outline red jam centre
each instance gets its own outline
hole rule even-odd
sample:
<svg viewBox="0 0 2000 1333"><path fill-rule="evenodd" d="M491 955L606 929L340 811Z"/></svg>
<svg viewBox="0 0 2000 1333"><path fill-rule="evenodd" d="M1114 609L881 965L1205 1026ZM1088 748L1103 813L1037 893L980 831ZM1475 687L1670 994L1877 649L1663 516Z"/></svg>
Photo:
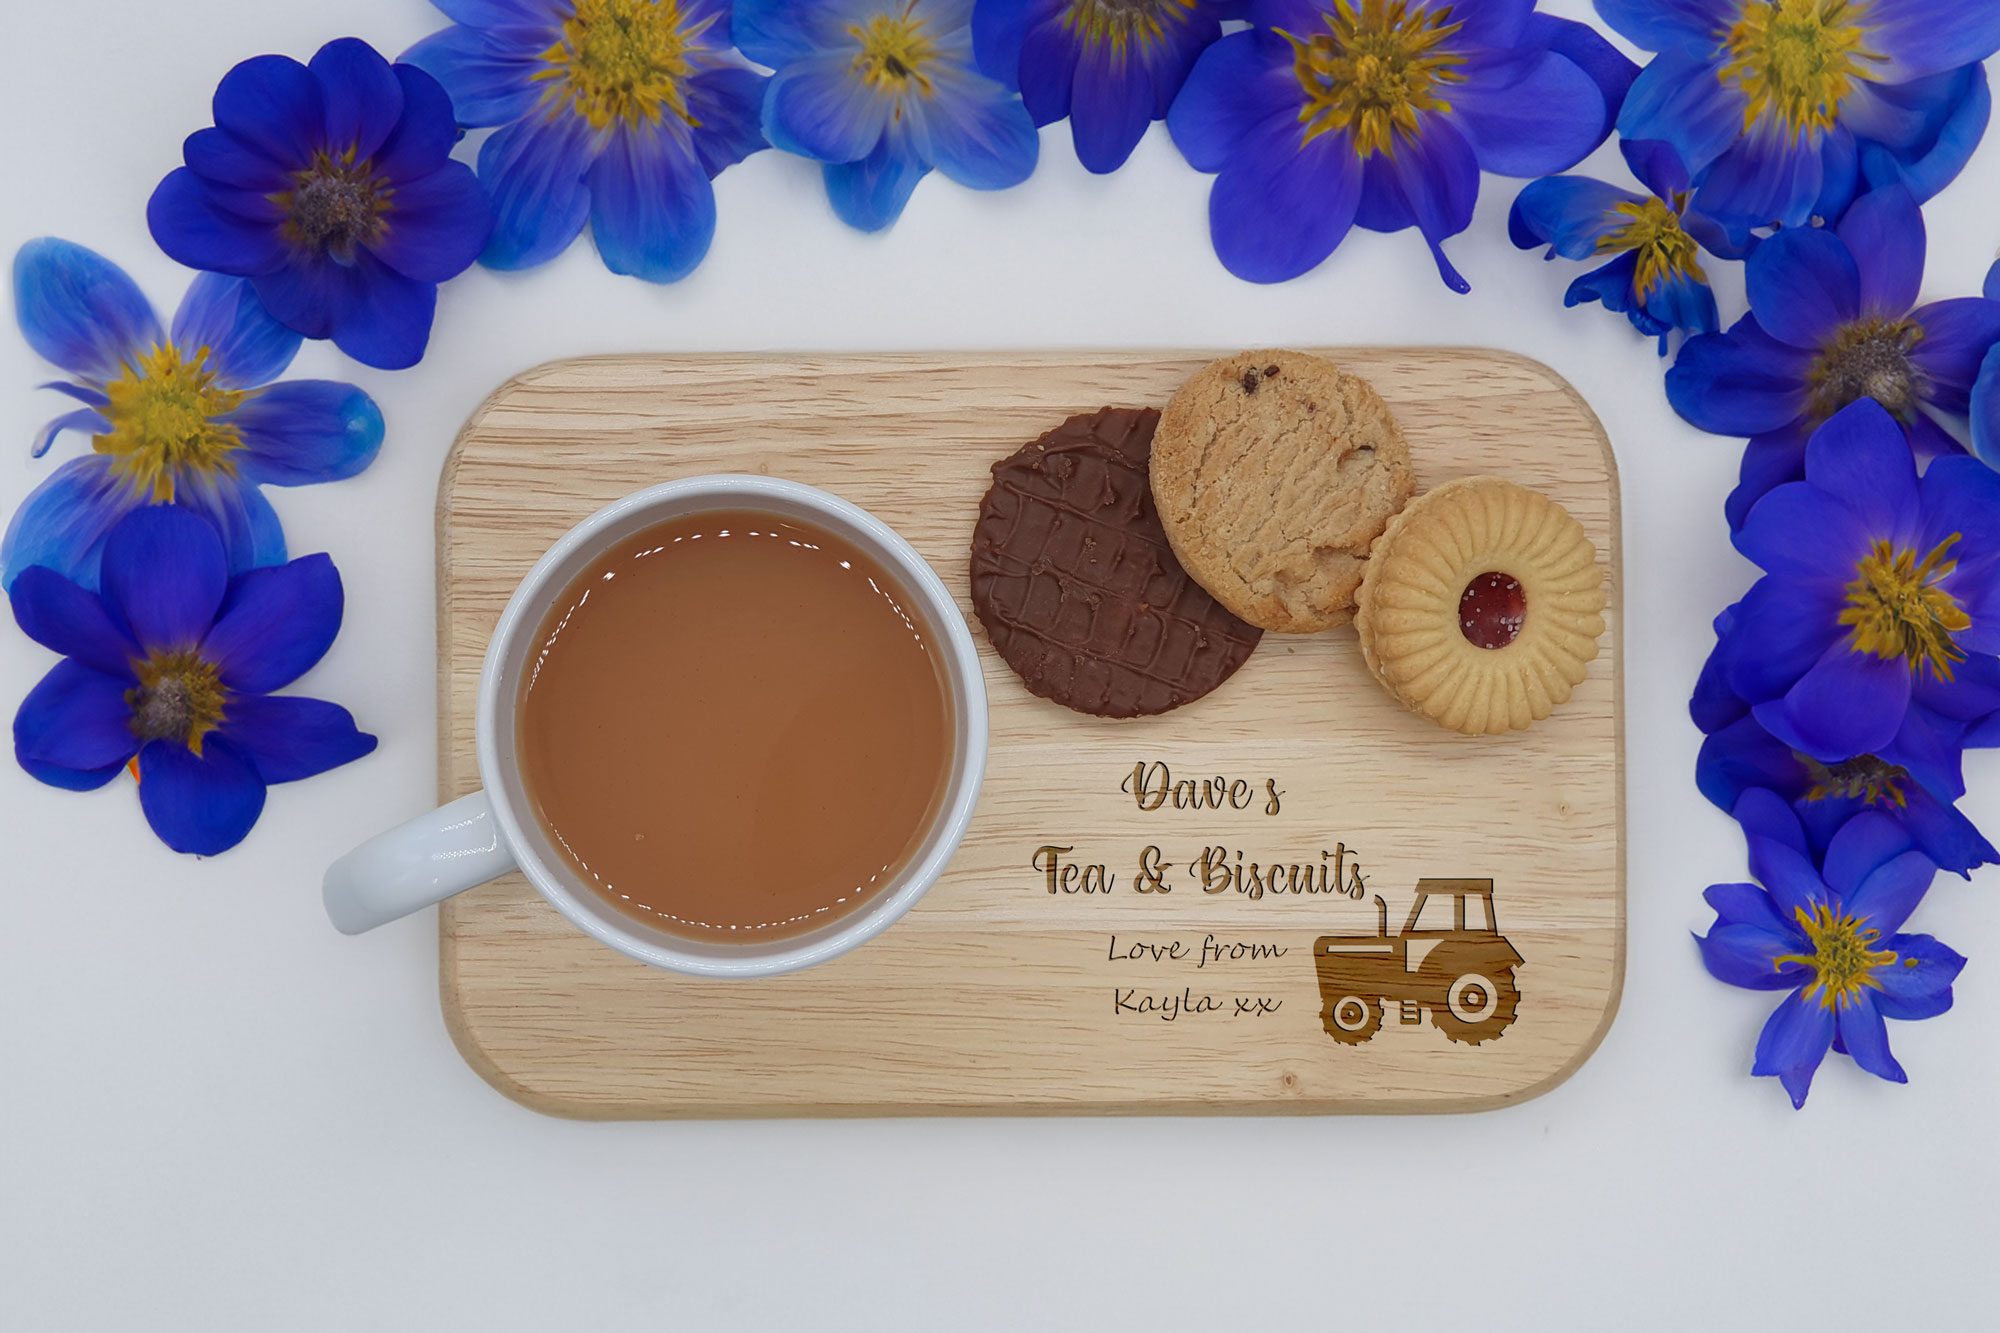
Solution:
<svg viewBox="0 0 2000 1333"><path fill-rule="evenodd" d="M1477 576L1464 588L1459 605L1459 624L1464 637L1475 646L1485 649L1497 649L1510 645L1519 635L1524 624L1526 599L1519 581L1503 573L1490 571Z"/></svg>

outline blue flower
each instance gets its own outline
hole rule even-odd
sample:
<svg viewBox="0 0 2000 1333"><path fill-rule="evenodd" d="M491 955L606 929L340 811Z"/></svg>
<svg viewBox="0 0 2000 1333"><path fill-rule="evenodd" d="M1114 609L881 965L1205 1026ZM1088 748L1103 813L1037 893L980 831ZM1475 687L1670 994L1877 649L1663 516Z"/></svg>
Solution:
<svg viewBox="0 0 2000 1333"><path fill-rule="evenodd" d="M230 577L216 532L202 519L173 506L156 506L126 515L105 541L101 596L42 566L25 570L9 592L15 619L30 637L64 657L27 695L14 719L15 754L22 767L44 783L76 791L101 787L135 759L142 810L157 835L176 851L209 856L240 843L263 810L267 785L307 778L372 752L377 739L357 730L346 709L311 698L273 695L318 662L339 632L343 599L339 574L323 553Z"/></svg>
<svg viewBox="0 0 2000 1333"><path fill-rule="evenodd" d="M1912 310L1923 278L1926 244L1922 213L1906 188L1891 185L1857 201L1835 229L1791 228L1761 243L1745 267L1751 311L1725 334L1694 336L1683 347L1665 382L1669 399L1679 414L1705 431L1752 437L1744 455L1741 483L1727 504L1731 527L1739 527L1752 505L1772 487L1801 477L1806 441L1815 428L1852 402L1871 397L1894 414L1919 457L1960 452L1960 445L1935 417L1962 422L1974 405L1973 389L1982 361L2000 339L2000 302L1978 297L1942 301ZM1975 431L1996 429L2000 414L1974 425Z"/></svg>
<svg viewBox="0 0 2000 1333"><path fill-rule="evenodd" d="M1705 737L1696 765L1697 788L1723 811L1734 813L1749 792L1762 789L1788 802L1805 831L1816 865L1839 828L1864 809L1872 809L1901 824L1919 849L1943 869L1966 876L1980 864L2000 864L2000 854L1954 804L1965 792L1961 758L1968 743L1988 743L2000 714L2000 658L1972 654L1957 666L1950 684L1923 672L1913 679L1911 703L1900 732L1877 752L1828 763L1798 752L1771 735L1727 685L1726 662L1742 646L1726 642L1735 631L1735 606L1717 618L1718 646L1703 669L1690 709Z"/></svg>
<svg viewBox="0 0 2000 1333"><path fill-rule="evenodd" d="M1239 16L1245 0L977 0L972 26L980 69L1012 90L1017 89L1037 126L1069 118L1078 159L1091 172L1108 173L1123 165L1151 122L1165 117L1199 53L1221 36L1221 20Z"/></svg>
<svg viewBox="0 0 2000 1333"><path fill-rule="evenodd" d="M1995 342L1982 361L1969 402L1973 452L1991 467L2000 468L2000 341ZM2000 263L1995 263L1985 280L1984 293L1988 300L2000 302Z"/></svg>
<svg viewBox="0 0 2000 1333"><path fill-rule="evenodd" d="M301 339L269 317L243 280L203 274L190 287L166 335L149 303L125 272L89 249L48 237L23 246L13 269L17 320L34 351L76 378L49 386L85 404L47 424L34 441L37 457L65 430L91 434L95 452L63 464L21 504L0 543L0 586L11 587L24 568L41 565L94 589L105 536L125 513L146 504L171 503L204 515L222 536L231 572L285 561L283 530L259 485L297 485L352 476L373 461L383 438L383 419L370 397L350 384L324 381L273 382L291 363Z"/></svg>
<svg viewBox="0 0 2000 1333"><path fill-rule="evenodd" d="M484 246L493 221L487 201L470 167L449 158L458 134L450 99L434 78L411 65L391 65L362 41L342 38L321 48L308 66L275 54L246 60L225 74L213 98L215 125L188 136L183 166L161 181L147 207L153 238L169 256L192 267L248 278L261 303L282 323L308 337L331 338L345 353L370 366L397 370L417 363L427 346L439 283L467 269Z"/></svg>
<svg viewBox="0 0 2000 1333"><path fill-rule="evenodd" d="M1572 167L1604 139L1617 59L1579 63L1565 52L1592 40L1534 12L1532 0L1252 0L1252 30L1230 34L1204 51L1166 119L1171 135L1193 167L1218 174L1209 201L1211 239L1224 268L1247 281L1278 282L1300 276L1328 258L1353 225L1387 233L1416 226L1430 246L1442 277L1456 291L1470 290L1443 255L1442 242L1470 225L1481 171L1536 177Z"/></svg>
<svg viewBox="0 0 2000 1333"><path fill-rule="evenodd" d="M1991 692L1989 670L1966 665L1971 655L2000 652L2000 475L1965 456L1935 460L1920 478L1899 427L1878 403L1863 400L1841 411L1812 437L1805 455L1805 480L1776 487L1753 507L1734 541L1740 551L1766 571L1737 607L1721 652L1723 679L1763 728L1788 748L1828 765L1883 752L1903 738L1913 701L1950 716L1968 717Z"/></svg>
<svg viewBox="0 0 2000 1333"><path fill-rule="evenodd" d="M656 282L672 282L690 273L707 254L716 225L712 177L766 145L758 122L766 78L733 59L729 0L439 0L439 7L459 22L415 45L401 59L433 75L450 95L461 125L502 127L481 146L478 174L492 195L496 224L480 260L495 269L522 269L546 262L567 248L589 220L599 254L610 270Z"/></svg>
<svg viewBox="0 0 2000 1333"><path fill-rule="evenodd" d="M1652 194L1643 196L1585 177L1559 176L1532 182L1519 195L1510 215L1510 236L1520 249L1548 244L1547 256L1583 260L1613 256L1610 262L1575 279L1565 297L1567 307L1600 300L1608 310L1625 313L1635 328L1658 339L1659 353L1665 356L1671 331L1714 332L1719 325L1715 301L1700 263L1698 238L1717 250L1725 243L1706 220L1688 213L1688 183L1685 169L1668 145L1627 140L1620 145L1630 167Z"/></svg>
<svg viewBox="0 0 2000 1333"><path fill-rule="evenodd" d="M919 179L934 167L959 184L982 190L1016 186L1033 172L1040 144L1033 122L1020 98L974 68L971 29L972 0L738 0L734 36L743 54L777 71L764 93L763 129L773 146L823 162L829 200L840 219L862 230L881 230L896 221Z"/></svg>
<svg viewBox="0 0 2000 1333"><path fill-rule="evenodd" d="M1885 1019L1918 1020L1945 1012L1952 1004L1951 986L1966 960L1930 936L1897 933L1928 890L1937 869L1897 823L1871 810L1857 815L1830 838L1822 871L1814 868L1803 832L1787 806L1770 792L1754 791L1744 797L1751 870L1760 883L1715 884L1704 893L1717 918L1707 935L1696 937L1704 963L1717 979L1747 989L1791 991L1764 1026L1756 1047L1753 1075L1778 1077L1797 1108L1804 1105L1813 1076L1830 1048L1843 1051L1867 1072L1896 1083L1908 1081L1889 1048Z"/></svg>
<svg viewBox="0 0 2000 1333"><path fill-rule="evenodd" d="M1694 175L1697 208L1741 234L1765 225L1801 226L1814 217L1837 220L1862 187L1901 183L1922 199L1934 194L1960 171L1985 128L1991 100L1978 63L2000 47L2000 6L1985 0L1595 0L1598 13L1635 44L1659 53L1634 84L1617 126L1624 137L1671 142Z"/></svg>

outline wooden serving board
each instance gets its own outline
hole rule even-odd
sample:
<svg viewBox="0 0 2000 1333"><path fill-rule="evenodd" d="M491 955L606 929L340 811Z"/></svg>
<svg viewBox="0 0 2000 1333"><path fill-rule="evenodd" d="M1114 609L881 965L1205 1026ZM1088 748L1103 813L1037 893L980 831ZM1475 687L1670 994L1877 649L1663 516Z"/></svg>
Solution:
<svg viewBox="0 0 2000 1333"><path fill-rule="evenodd" d="M1621 990L1624 944L1619 504L1614 460L1599 423L1576 393L1545 367L1516 356L1475 350L1353 349L1328 354L1375 383L1408 433L1420 490L1464 474L1499 473L1554 496L1581 520L1602 554L1611 595L1604 649L1570 702L1528 734L1474 739L1447 733L1400 708L1366 673L1351 628L1309 637L1270 636L1218 692L1170 715L1126 722L1088 719L1031 696L984 642L966 594L969 540L990 464L1071 414L1107 405L1161 404L1208 355L1086 352L869 356L633 356L549 364L505 384L469 421L445 465L438 504L440 797L476 789L473 723L477 679L490 632L517 581L564 530L609 501L660 480L721 471L777 474L835 491L897 526L956 591L985 657L992 750L977 818L946 876L904 920L856 952L805 973L751 983L679 977L628 960L571 927L515 874L442 908L440 984L448 1027L467 1060L498 1089L539 1111L581 1117L1019 1113L1442 1111L1491 1107L1547 1091L1586 1059L1610 1023ZM1462 1011L1493 1025L1495 994L1413 971L1431 951L1472 950L1495 967L1478 890L1489 879L1498 934L1518 955L1516 1020L1476 1046L1447 1039L1452 984ZM1359 982L1387 1020L1364 1042L1329 1035L1318 972L1353 958L1396 961ZM1459 939L1371 938L1400 935L1421 880L1435 880L1426 912L1468 911Z"/></svg>

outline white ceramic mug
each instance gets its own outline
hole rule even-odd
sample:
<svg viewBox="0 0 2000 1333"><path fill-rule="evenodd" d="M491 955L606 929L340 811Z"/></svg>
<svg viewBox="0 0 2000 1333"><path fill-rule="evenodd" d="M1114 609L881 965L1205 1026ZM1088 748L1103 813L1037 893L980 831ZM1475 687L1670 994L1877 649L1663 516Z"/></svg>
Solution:
<svg viewBox="0 0 2000 1333"><path fill-rule="evenodd" d="M984 771L988 739L987 703L977 650L958 607L937 574L905 540L878 519L847 501L803 484L758 476L712 475L661 484L611 504L573 528L537 563L516 590L497 623L482 669L476 711L477 755L483 789L371 839L330 866L323 880L324 907L337 929L356 935L519 868L549 903L589 935L636 959L665 969L704 975L741 977L779 974L825 961L872 938L906 912L940 876L971 820ZM626 916L587 888L555 849L525 793L514 740L519 676L550 603L604 551L637 532L677 516L716 509L761 511L822 527L850 541L893 573L915 599L932 629L956 728L950 774L932 826L898 875L870 903L808 934L748 942L709 943L672 935Z"/></svg>

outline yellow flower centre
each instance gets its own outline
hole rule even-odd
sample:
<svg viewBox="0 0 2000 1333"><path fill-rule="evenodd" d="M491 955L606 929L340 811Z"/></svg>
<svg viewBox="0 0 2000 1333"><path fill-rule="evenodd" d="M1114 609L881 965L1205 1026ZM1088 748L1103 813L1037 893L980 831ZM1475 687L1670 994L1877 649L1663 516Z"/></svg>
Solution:
<svg viewBox="0 0 2000 1333"><path fill-rule="evenodd" d="M1142 48L1161 39L1167 26L1184 20L1194 7L1194 0L1072 0L1061 16L1064 27L1091 46L1110 46L1113 52L1121 55L1134 48Z"/></svg>
<svg viewBox="0 0 2000 1333"><path fill-rule="evenodd" d="M1689 277L1705 284L1707 278L1699 263L1697 244L1682 226L1680 213L1661 199L1651 198L1639 203L1622 202L1611 211L1629 220L1606 235L1597 244L1598 254L1637 251L1637 266L1633 285L1642 301L1663 283L1677 277Z"/></svg>
<svg viewBox="0 0 2000 1333"><path fill-rule="evenodd" d="M296 246L313 253L327 253L340 263L352 262L356 248L378 240L386 228L384 216L391 208L394 191L387 179L376 172L371 158L358 160L352 147L339 154L318 151L310 164L292 173L292 189L270 196L286 215L280 232Z"/></svg>
<svg viewBox="0 0 2000 1333"><path fill-rule="evenodd" d="M1881 933L1850 914L1837 914L1824 904L1815 904L1809 913L1805 907L1795 909L1795 917L1811 946L1811 953L1782 955L1774 959L1774 968L1780 970L1788 963L1800 963L1814 970L1815 977L1802 994L1807 1001L1817 998L1824 1008L1834 1009L1852 1002L1864 988L1882 988L1875 971L1898 961L1893 951L1873 949Z"/></svg>
<svg viewBox="0 0 2000 1333"><path fill-rule="evenodd" d="M1441 47L1462 25L1448 21L1451 7L1415 8L1410 0L1335 0L1334 12L1325 15L1326 32L1302 38L1285 32L1294 49L1294 73L1307 99L1298 116L1305 128L1303 143L1331 131L1348 130L1360 158L1392 153L1396 135L1416 135L1420 113L1450 110L1442 91L1464 77L1455 69L1465 58Z"/></svg>
<svg viewBox="0 0 2000 1333"><path fill-rule="evenodd" d="M223 721L226 692L214 665L201 658L194 649L155 652L135 667L139 684L124 695L132 714L129 726L142 743L157 740L184 744L197 755L201 754L203 738Z"/></svg>
<svg viewBox="0 0 2000 1333"><path fill-rule="evenodd" d="M1857 578L1846 586L1846 604L1837 622L1852 629L1851 650L1885 659L1906 658L1913 674L1926 665L1941 679L1952 680L1952 666L1966 657L1950 636L1970 626L1970 618L1948 591L1936 585L1956 568L1956 561L1947 557L1947 552L1960 538L1957 533L1943 541L1919 562L1912 548L1894 550L1888 540L1877 541L1857 565Z"/></svg>
<svg viewBox="0 0 2000 1333"><path fill-rule="evenodd" d="M568 107L598 131L619 124L656 124L669 112L692 127L701 123L689 110L686 87L695 67L689 55L701 33L715 20L710 16L687 28L677 0L575 0L572 15L564 24L561 38L540 55L546 67L531 77L553 85L545 100L552 113Z"/></svg>
<svg viewBox="0 0 2000 1333"><path fill-rule="evenodd" d="M874 14L862 26L850 26L848 32L862 43L852 67L867 88L878 93L899 94L914 88L920 96L931 97L935 87L924 68L938 57L938 48L926 33L924 20L913 16L914 0L907 0L901 14Z"/></svg>
<svg viewBox="0 0 2000 1333"><path fill-rule="evenodd" d="M1834 798L1861 799L1871 806L1888 803L1902 809L1908 805L1903 785L1911 779L1908 771L1872 755L1864 755L1828 766L1807 755L1794 753L1805 768L1813 783L1803 798L1814 802Z"/></svg>
<svg viewBox="0 0 2000 1333"><path fill-rule="evenodd" d="M1808 371L1808 411L1815 423L1826 420L1851 403L1870 397L1901 419L1907 420L1915 413L1924 383L1910 356L1925 335L1922 325L1912 319L1892 321L1871 317L1843 325L1821 349Z"/></svg>
<svg viewBox="0 0 2000 1333"><path fill-rule="evenodd" d="M1728 58L1717 75L1725 85L1740 89L1746 97L1745 131L1772 117L1796 139L1808 131L1822 131L1835 124L1841 104L1858 81L1871 78L1865 66L1881 59L1865 47L1866 30L1860 21L1867 4L1847 0L1749 0L1724 43Z"/></svg>
<svg viewBox="0 0 2000 1333"><path fill-rule="evenodd" d="M173 345L161 345L140 357L137 369L128 365L121 377L105 387L110 401L100 410L113 426L110 433L94 437L94 450L113 456L112 471L156 504L174 500L177 478L184 468L235 474L231 454L242 447L240 432L224 419L247 394L215 386L216 373L206 369L207 347L185 360Z"/></svg>

